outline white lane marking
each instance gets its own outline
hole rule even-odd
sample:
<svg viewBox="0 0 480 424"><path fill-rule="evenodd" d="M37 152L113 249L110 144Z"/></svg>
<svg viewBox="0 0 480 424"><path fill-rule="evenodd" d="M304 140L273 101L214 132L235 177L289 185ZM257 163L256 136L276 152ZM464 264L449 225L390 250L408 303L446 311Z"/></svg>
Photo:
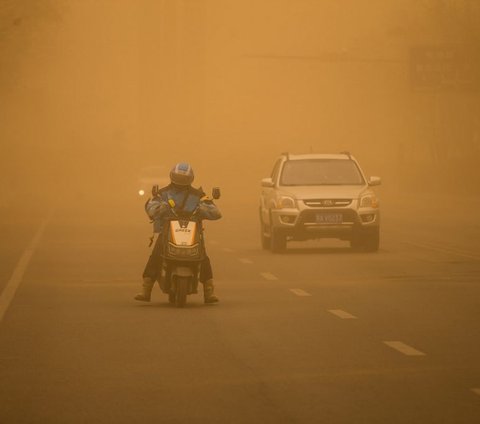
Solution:
<svg viewBox="0 0 480 424"><path fill-rule="evenodd" d="M357 317L345 311L338 309L334 309L336 310L328 310L330 313L342 319L357 319Z"/></svg>
<svg viewBox="0 0 480 424"><path fill-rule="evenodd" d="M265 279L271 281L275 281L279 279L274 275L271 273L267 272L263 272L259 274Z"/></svg>
<svg viewBox="0 0 480 424"><path fill-rule="evenodd" d="M453 248L449 248L441 247L429 244L420 243L414 242L406 242L409 244L418 247L422 248L436 251L440 252L467 258L476 260L480 260L480 256L476 255L472 253L459 250Z"/></svg>
<svg viewBox="0 0 480 424"><path fill-rule="evenodd" d="M225 252L229 253L233 253L234 251L233 249L227 248L226 248L221 249Z"/></svg>
<svg viewBox="0 0 480 424"><path fill-rule="evenodd" d="M0 324L7 310L11 303L20 284L32 257L39 244L47 225L53 213L51 211L47 218L42 223L30 243L25 250L19 260L15 268L11 277L7 283L3 291L0 295Z"/></svg>
<svg viewBox="0 0 480 424"><path fill-rule="evenodd" d="M311 294L301 289L289 289L291 292L298 296L303 297L312 296Z"/></svg>
<svg viewBox="0 0 480 424"><path fill-rule="evenodd" d="M480 388L472 388L471 391L476 394L480 396Z"/></svg>
<svg viewBox="0 0 480 424"><path fill-rule="evenodd" d="M384 341L384 344L408 356L425 356L425 353L422 352L400 341Z"/></svg>
<svg viewBox="0 0 480 424"><path fill-rule="evenodd" d="M96 278L80 279L72 280L75 282L82 281L80 282L93 283L113 283L111 284L117 283L134 282L138 282L138 276L133 276L135 277L127 278Z"/></svg>
<svg viewBox="0 0 480 424"><path fill-rule="evenodd" d="M247 258L240 258L238 259L241 263L248 264L253 264L253 261Z"/></svg>
<svg viewBox="0 0 480 424"><path fill-rule="evenodd" d="M139 285L138 281L133 281L128 282L101 282L103 281L95 282L91 281L79 282L75 282L66 284L58 283L49 283L49 285L58 286L69 289L70 288L97 288L114 287L119 288L117 287L134 286Z"/></svg>

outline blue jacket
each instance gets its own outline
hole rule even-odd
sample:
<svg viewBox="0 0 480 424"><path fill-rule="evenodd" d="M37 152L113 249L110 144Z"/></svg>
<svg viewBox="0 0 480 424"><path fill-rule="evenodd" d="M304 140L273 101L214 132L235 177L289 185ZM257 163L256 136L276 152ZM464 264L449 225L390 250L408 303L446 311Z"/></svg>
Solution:
<svg viewBox="0 0 480 424"><path fill-rule="evenodd" d="M162 231L163 223L166 218L173 218L184 214L189 215L198 208L196 215L198 220L216 220L221 218L221 213L213 201L206 197L205 193L200 189L196 189L190 186L186 187L179 187L171 184L161 189L160 189L157 195L151 199L149 199L145 205L145 210L150 219L153 220L154 232L158 233Z"/></svg>

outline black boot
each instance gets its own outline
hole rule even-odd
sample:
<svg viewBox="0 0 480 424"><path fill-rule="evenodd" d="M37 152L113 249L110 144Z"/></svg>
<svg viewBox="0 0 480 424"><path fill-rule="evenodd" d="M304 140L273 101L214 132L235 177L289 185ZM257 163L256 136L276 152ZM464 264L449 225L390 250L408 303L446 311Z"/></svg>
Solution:
<svg viewBox="0 0 480 424"><path fill-rule="evenodd" d="M134 299L140 301L150 302L151 297L151 293L154 283L152 279L148 277L144 277L143 280L142 288L142 292L136 295Z"/></svg>
<svg viewBox="0 0 480 424"><path fill-rule="evenodd" d="M207 303L215 303L219 302L219 298L214 294L214 289L213 280L211 279L203 283L204 289L204 302Z"/></svg>

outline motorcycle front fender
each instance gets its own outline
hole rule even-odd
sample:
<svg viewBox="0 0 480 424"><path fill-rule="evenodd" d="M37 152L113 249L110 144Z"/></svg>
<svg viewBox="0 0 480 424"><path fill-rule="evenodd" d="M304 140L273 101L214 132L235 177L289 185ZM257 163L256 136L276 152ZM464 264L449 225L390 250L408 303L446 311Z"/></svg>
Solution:
<svg viewBox="0 0 480 424"><path fill-rule="evenodd" d="M172 275L176 275L180 277L193 277L194 275L191 268L190 267L182 266L178 266L173 269L172 270Z"/></svg>

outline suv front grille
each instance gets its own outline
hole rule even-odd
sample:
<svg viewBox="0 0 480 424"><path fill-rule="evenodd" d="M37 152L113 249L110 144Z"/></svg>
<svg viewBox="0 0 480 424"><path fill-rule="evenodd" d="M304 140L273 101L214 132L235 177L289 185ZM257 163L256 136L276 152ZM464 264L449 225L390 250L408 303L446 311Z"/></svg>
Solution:
<svg viewBox="0 0 480 424"><path fill-rule="evenodd" d="M306 199L302 201L304 202L306 206L313 207L344 207L349 205L352 201L352 199Z"/></svg>

